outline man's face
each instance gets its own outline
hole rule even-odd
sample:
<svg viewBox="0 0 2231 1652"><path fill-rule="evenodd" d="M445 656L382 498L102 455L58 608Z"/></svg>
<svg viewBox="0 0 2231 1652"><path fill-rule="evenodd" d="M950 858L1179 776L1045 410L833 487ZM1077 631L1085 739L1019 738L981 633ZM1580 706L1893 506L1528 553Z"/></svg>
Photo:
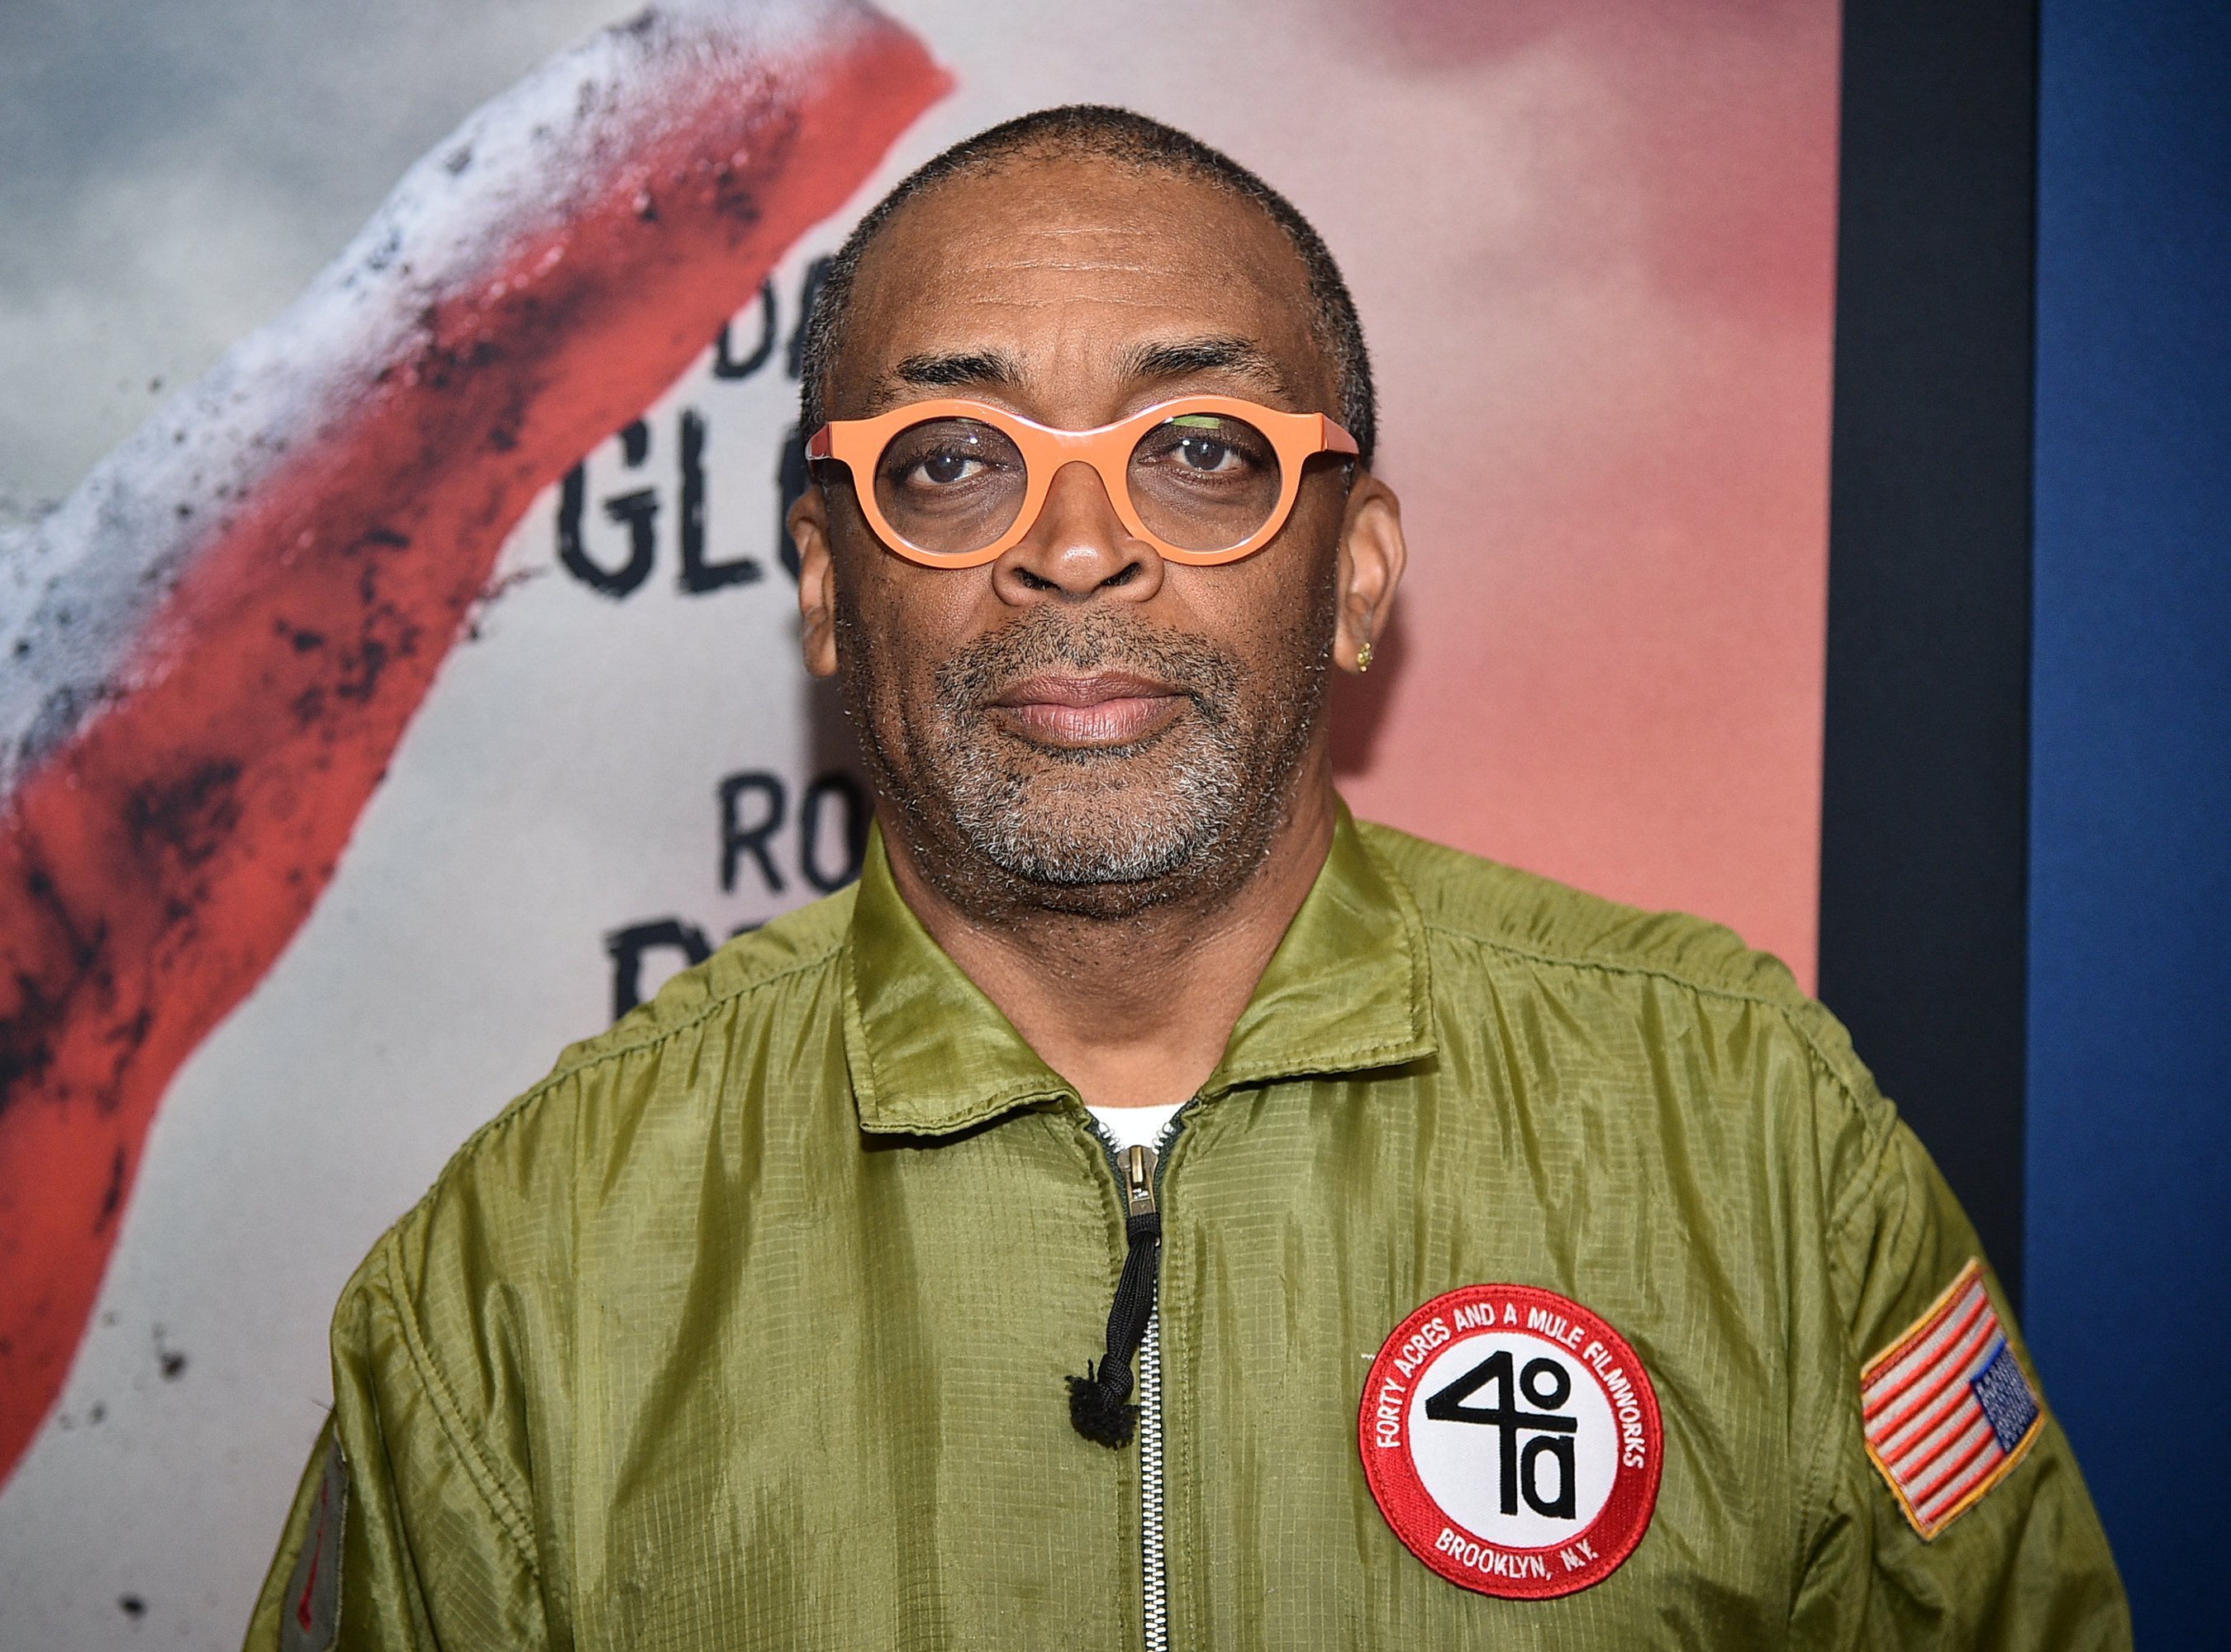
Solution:
<svg viewBox="0 0 2231 1652"><path fill-rule="evenodd" d="M1307 768L1323 765L1322 697L1339 606L1349 489L1344 466L1328 455L1310 464L1291 518L1263 551L1214 567L1169 563L1122 527L1096 472L1074 463L1057 475L1035 528L993 563L965 571L922 567L881 547L842 483L800 503L809 664L837 673L892 826L921 871L964 909L993 910L1016 903L1115 917L1185 895L1235 886L1260 859ZM1305 269L1276 226L1253 205L1194 180L1062 159L1018 163L940 185L905 207L860 269L849 331L828 390L833 417L857 419L934 397L968 397L1060 429L1097 428L1181 394L1228 394L1290 411L1337 411L1336 385L1314 333Z"/></svg>

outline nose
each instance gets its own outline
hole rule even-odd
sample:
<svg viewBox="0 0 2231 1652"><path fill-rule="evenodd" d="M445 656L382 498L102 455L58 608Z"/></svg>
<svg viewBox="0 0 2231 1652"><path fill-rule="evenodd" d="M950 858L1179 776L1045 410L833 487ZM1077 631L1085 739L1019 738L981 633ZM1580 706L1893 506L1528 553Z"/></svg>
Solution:
<svg viewBox="0 0 2231 1652"><path fill-rule="evenodd" d="M993 573L995 590L1004 601L1020 607L1054 601L1081 602L1103 598L1142 603L1158 592L1165 565L1153 547L1130 534L1116 511L1102 476L1090 463L1073 460L1055 474L1038 519L1022 540L999 558Z"/></svg>

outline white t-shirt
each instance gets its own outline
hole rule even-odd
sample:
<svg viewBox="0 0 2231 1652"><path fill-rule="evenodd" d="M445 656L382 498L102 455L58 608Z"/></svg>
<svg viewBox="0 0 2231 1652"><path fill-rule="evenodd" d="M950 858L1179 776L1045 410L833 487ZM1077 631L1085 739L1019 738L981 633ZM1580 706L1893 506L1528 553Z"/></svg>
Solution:
<svg viewBox="0 0 2231 1652"><path fill-rule="evenodd" d="M1154 1146L1165 1127L1183 1103L1154 1106L1093 1107L1089 1110L1120 1148L1135 1145Z"/></svg>

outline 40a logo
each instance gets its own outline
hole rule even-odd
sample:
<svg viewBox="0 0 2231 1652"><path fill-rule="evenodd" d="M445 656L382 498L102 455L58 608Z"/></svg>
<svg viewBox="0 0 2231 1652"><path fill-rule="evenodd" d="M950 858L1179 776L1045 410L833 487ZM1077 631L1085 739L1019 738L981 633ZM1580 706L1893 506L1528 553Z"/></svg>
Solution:
<svg viewBox="0 0 2231 1652"><path fill-rule="evenodd" d="M1555 1292L1525 1286L1475 1285L1447 1292L1419 1307L1390 1334L1369 1370L1358 1425L1367 1482L1392 1529L1413 1554L1445 1579L1482 1593L1510 1598L1546 1598L1573 1593L1606 1578L1638 1545L1653 1513L1661 1470L1662 1429L1655 1396L1640 1361L1620 1335L1593 1312Z"/></svg>

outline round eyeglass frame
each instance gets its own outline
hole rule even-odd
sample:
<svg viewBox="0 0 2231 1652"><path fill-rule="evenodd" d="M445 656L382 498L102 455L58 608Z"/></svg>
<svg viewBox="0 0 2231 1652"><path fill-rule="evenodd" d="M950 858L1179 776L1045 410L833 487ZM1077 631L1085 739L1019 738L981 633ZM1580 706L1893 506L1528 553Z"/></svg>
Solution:
<svg viewBox="0 0 2231 1652"><path fill-rule="evenodd" d="M1322 451L1354 456L1360 450L1354 437L1325 414L1285 412L1235 398L1204 395L1176 398L1096 430L1068 431L1045 426L1003 409L968 399L938 399L913 403L868 419L830 421L815 432L806 446L808 461L833 458L846 465L855 480L853 492L873 532L893 552L923 566L961 570L990 563L1025 539L1035 527L1056 475L1071 463L1085 463L1099 474L1109 499L1126 530L1168 560L1189 566L1214 566L1240 560L1265 546L1283 528L1298 496L1305 462ZM1245 420L1271 441L1280 464L1280 495L1261 527L1240 544L1211 552L1177 547L1147 528L1129 498L1129 461L1140 438L1160 424L1192 414L1225 415ZM874 471L889 442L904 430L939 418L968 418L995 427L1014 444L1025 464L1025 492L1012 524L992 543L973 552L945 554L913 545L889 523L875 498Z"/></svg>

